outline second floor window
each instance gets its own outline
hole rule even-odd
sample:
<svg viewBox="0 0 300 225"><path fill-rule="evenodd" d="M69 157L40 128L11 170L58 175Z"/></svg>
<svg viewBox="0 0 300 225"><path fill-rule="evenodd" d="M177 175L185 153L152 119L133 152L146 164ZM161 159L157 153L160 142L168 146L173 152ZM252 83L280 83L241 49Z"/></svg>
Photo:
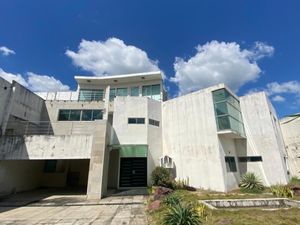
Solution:
<svg viewBox="0 0 300 225"><path fill-rule="evenodd" d="M104 96L103 91L103 89L80 89L79 97L79 101L102 101Z"/></svg>
<svg viewBox="0 0 300 225"><path fill-rule="evenodd" d="M103 119L103 111L101 110L78 110L62 109L64 110L59 110L58 121L90 121L99 120Z"/></svg>
<svg viewBox="0 0 300 225"><path fill-rule="evenodd" d="M161 100L161 95L160 84L156 84L158 85L147 85L142 87L142 96L146 96L155 100Z"/></svg>
<svg viewBox="0 0 300 225"><path fill-rule="evenodd" d="M114 101L112 100L117 96L126 96L128 95L128 91L127 88L111 88L110 91L110 98L109 96L110 101Z"/></svg>

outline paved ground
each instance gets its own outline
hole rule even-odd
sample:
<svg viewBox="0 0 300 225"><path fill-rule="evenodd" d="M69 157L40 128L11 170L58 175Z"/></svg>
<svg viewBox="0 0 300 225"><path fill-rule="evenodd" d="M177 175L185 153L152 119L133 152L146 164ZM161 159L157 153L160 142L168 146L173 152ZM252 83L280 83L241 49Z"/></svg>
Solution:
<svg viewBox="0 0 300 225"><path fill-rule="evenodd" d="M65 225L74 224L90 224L137 225L146 225L147 221L144 208L145 207L144 203L147 197L139 192L138 195L134 195L134 192L119 193L98 201L86 201L84 195L49 194L51 196L44 196L48 194L43 192L25 193L14 196L11 198L0 201L0 224L61 224Z"/></svg>

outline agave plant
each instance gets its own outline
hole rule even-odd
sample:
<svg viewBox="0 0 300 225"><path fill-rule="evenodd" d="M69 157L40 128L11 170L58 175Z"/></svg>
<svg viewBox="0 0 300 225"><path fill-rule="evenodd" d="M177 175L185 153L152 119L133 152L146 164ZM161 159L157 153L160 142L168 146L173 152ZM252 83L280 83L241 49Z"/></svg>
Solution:
<svg viewBox="0 0 300 225"><path fill-rule="evenodd" d="M293 192L290 187L281 185L276 185L271 187L271 191L276 197L293 198L294 193Z"/></svg>
<svg viewBox="0 0 300 225"><path fill-rule="evenodd" d="M174 194L169 194L171 195L167 195L163 200L163 203L168 206L174 206L180 204L181 200L182 199L178 196Z"/></svg>
<svg viewBox="0 0 300 225"><path fill-rule="evenodd" d="M183 205L179 203L179 204L171 206L163 218L163 225L198 225L202 224L201 218L195 207L191 205Z"/></svg>
<svg viewBox="0 0 300 225"><path fill-rule="evenodd" d="M240 186L243 190L252 192L261 191L265 188L264 187L260 179L253 173L247 173L243 175L241 180L240 182Z"/></svg>

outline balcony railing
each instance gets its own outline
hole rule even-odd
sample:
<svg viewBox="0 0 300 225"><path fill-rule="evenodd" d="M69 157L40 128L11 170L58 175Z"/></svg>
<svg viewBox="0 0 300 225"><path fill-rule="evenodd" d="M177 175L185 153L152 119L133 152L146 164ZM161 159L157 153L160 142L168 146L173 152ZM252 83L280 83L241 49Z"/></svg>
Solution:
<svg viewBox="0 0 300 225"><path fill-rule="evenodd" d="M26 135L62 135L83 134L92 134L95 129L95 121L75 121L77 122L67 121L56 122L46 121L18 121L14 122L8 122L6 130L5 135L11 136Z"/></svg>

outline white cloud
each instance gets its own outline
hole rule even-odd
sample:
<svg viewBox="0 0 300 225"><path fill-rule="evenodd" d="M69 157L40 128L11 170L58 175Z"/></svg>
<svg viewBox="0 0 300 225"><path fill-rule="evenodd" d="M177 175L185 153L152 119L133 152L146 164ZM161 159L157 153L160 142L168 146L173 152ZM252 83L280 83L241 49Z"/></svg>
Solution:
<svg viewBox="0 0 300 225"><path fill-rule="evenodd" d="M2 55L7 56L11 54L15 54L15 51L8 48L4 46L1 46L0 49L0 53L2 53Z"/></svg>
<svg viewBox="0 0 300 225"><path fill-rule="evenodd" d="M79 67L84 70L91 72L97 76L102 76L116 74L123 74L130 73L145 72L158 71L159 69L157 60L151 60L148 56L146 52L134 46L130 45L126 45L122 40L115 38L110 38L105 41L92 41L82 40L78 47L78 51L76 52L69 50L66 51L65 54L72 59L73 64Z"/></svg>
<svg viewBox="0 0 300 225"><path fill-rule="evenodd" d="M32 72L29 72L27 73L28 77L27 81L29 89L30 89L33 91L44 91L42 92L50 91L48 92L55 91L66 91L70 90L70 87L66 85L63 85L61 81L54 78L53 76L43 75L36 74Z"/></svg>
<svg viewBox="0 0 300 225"><path fill-rule="evenodd" d="M187 60L177 57L174 64L175 76L170 79L178 85L180 94L184 94L220 83L224 83L230 87L234 91L238 91L241 86L248 82L257 80L260 76L261 70L257 64L257 60L272 55L274 51L273 47L257 41L252 49L241 49L240 45L235 42L226 43L226 42L211 41L203 45L199 45L196 47L197 53Z"/></svg>
<svg viewBox="0 0 300 225"><path fill-rule="evenodd" d="M32 72L28 72L27 74L27 78L25 78L20 74L14 74L6 72L2 69L0 67L0 76L10 82L14 80L22 85L27 88L28 88L33 91L43 91L45 92L50 91L48 92L55 91L66 91L70 90L69 86L61 84L63 83L52 76L36 74Z"/></svg>
<svg viewBox="0 0 300 225"><path fill-rule="evenodd" d="M268 83L267 85L266 92L270 95L286 93L295 94L299 94L300 96L300 82L298 81L289 81L287 82L280 83L276 82Z"/></svg>
<svg viewBox="0 0 300 225"><path fill-rule="evenodd" d="M14 74L6 72L1 68L0 69L0 77L1 77L10 82L12 82L14 80L21 84L22 85L26 87L27 87L27 83L24 78L23 78L21 74Z"/></svg>
<svg viewBox="0 0 300 225"><path fill-rule="evenodd" d="M276 82L272 82L267 84L265 88L256 88L251 90L246 94L250 94L255 93L261 91L265 91L268 96L270 97L272 101L277 102L285 102L288 96L289 102L290 103L294 105L300 105L300 82L295 80L293 81L289 81L280 83Z"/></svg>
<svg viewBox="0 0 300 225"><path fill-rule="evenodd" d="M275 95L272 99L272 101L277 102L284 102L286 99L280 95Z"/></svg>

